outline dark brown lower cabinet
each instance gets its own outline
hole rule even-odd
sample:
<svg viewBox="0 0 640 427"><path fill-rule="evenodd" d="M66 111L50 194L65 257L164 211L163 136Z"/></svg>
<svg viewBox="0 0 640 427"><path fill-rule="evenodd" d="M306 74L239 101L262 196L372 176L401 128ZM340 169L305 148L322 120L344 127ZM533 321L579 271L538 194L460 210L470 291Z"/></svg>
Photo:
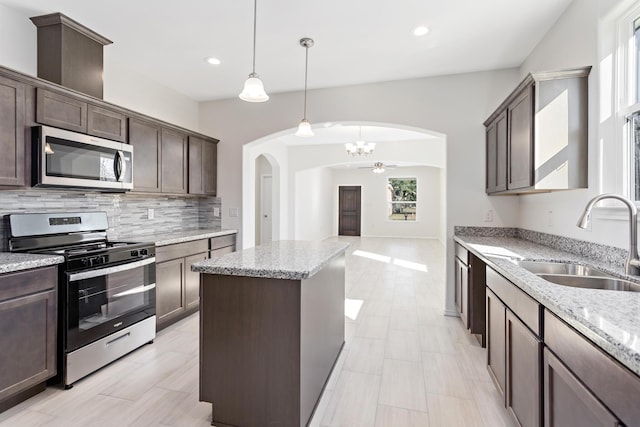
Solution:
<svg viewBox="0 0 640 427"><path fill-rule="evenodd" d="M489 373L500 394L504 397L506 386L506 337L505 333L506 313L506 307L493 292L487 289L486 296L487 330L487 363Z"/></svg>
<svg viewBox="0 0 640 427"><path fill-rule="evenodd" d="M468 279L469 267L456 257L455 261L456 269L455 273L456 293L456 300L457 308L462 320L464 326L467 330L469 328L468 305Z"/></svg>
<svg viewBox="0 0 640 427"><path fill-rule="evenodd" d="M499 391L504 397L506 408L518 426L527 427L540 427L542 422L542 377L541 373L543 344L541 338L542 308L538 303L512 283L488 267L486 273L486 280L487 346L489 372Z"/></svg>
<svg viewBox="0 0 640 427"><path fill-rule="evenodd" d="M618 419L604 406L590 390L583 385L580 381L549 349L544 348L544 369L545 427L564 427L569 426L592 427L600 427L607 426L612 427L621 426Z"/></svg>
<svg viewBox="0 0 640 427"><path fill-rule="evenodd" d="M156 311L158 330L163 325L167 323L173 318L183 313L185 309L184 300L184 285L185 263L184 258L181 258L156 264Z"/></svg>
<svg viewBox="0 0 640 427"><path fill-rule="evenodd" d="M157 330L162 329L198 311L200 300L200 274L191 271L191 267L194 263L235 251L235 234L158 247L156 251L156 308Z"/></svg>
<svg viewBox="0 0 640 427"><path fill-rule="evenodd" d="M0 275L0 411L16 403L16 397L38 387L37 392L44 388L45 381L56 374L57 276L57 267L44 268ZM27 393L24 398L30 397Z"/></svg>
<svg viewBox="0 0 640 427"><path fill-rule="evenodd" d="M194 255L185 258L185 265L189 267L185 271L185 310L189 311L192 309L198 309L200 298L199 294L200 290L200 274L196 272L191 271L191 265L197 262L205 260L209 258L208 253L203 253Z"/></svg>
<svg viewBox="0 0 640 427"><path fill-rule="evenodd" d="M532 332L525 325L513 312L507 309L506 314L506 360L507 380L506 407L521 427L537 427L541 425L541 361L543 344L540 339Z"/></svg>

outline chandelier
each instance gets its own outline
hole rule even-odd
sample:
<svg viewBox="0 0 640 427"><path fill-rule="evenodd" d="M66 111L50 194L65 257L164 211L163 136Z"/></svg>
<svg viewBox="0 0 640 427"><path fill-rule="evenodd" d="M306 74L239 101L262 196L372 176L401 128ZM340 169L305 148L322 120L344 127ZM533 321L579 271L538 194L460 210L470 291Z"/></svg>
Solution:
<svg viewBox="0 0 640 427"><path fill-rule="evenodd" d="M345 146L347 153L352 156L361 155L368 155L373 153L376 144L371 142L367 142L363 141L361 136L361 132L362 126L359 127L358 140L354 143L346 143Z"/></svg>

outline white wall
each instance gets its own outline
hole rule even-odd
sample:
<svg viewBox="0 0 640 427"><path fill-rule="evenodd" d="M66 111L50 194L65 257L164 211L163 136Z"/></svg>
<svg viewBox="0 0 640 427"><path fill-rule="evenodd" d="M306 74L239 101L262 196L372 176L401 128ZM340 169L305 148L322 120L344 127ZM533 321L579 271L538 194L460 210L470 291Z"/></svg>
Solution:
<svg viewBox="0 0 640 427"><path fill-rule="evenodd" d="M147 78L111 58L109 45L104 47L104 100L174 124L182 126L195 131L199 131L199 103L169 88ZM29 19L31 15L27 12L0 5L0 65L7 67L31 76L37 76L37 29Z"/></svg>
<svg viewBox="0 0 640 427"><path fill-rule="evenodd" d="M386 237L439 238L441 234L441 196L440 169L432 167L404 167L395 169L388 169L385 173L379 174L372 173L371 169L335 169L333 175L333 234L338 234L338 187L350 185L361 186L361 236L366 237ZM417 221L388 221L387 183L388 177L417 177L418 203Z"/></svg>
<svg viewBox="0 0 640 427"><path fill-rule="evenodd" d="M451 239L454 225L487 225L483 220L483 212L491 208L495 213L495 221L489 225L502 226L516 226L518 221L518 197L486 197L484 190L484 151L485 139L483 121L513 89L519 80L519 69L502 70L313 90L308 93L308 117L312 123L343 121L359 121L392 123L430 130L446 135L447 141L446 183L447 187L446 205L447 251L452 252ZM200 120L202 130L220 138L219 155L224 161L219 164L218 181L219 194L228 207L242 207L242 145L266 136L295 127L299 121L302 92L273 94L267 103L252 104L233 99L201 103ZM225 227L241 228L240 218L230 218L226 208L222 220ZM447 311L454 313L452 277L448 277ZM453 272L452 258L448 257L447 271ZM247 182L254 182L251 176Z"/></svg>
<svg viewBox="0 0 640 427"><path fill-rule="evenodd" d="M625 2L617 0L575 0L520 67L521 77L532 71L554 70L589 65L593 66L589 79L589 189L521 196L519 226L527 229L561 235L626 248L628 244L628 225L626 214L603 215L595 213L591 231L579 229L575 223L590 198L603 192L622 192L622 174L623 166L620 151L623 145L621 133L616 130L616 116L611 113L616 104L612 75L616 49L615 18L608 18L609 10Z"/></svg>
<svg viewBox="0 0 640 427"><path fill-rule="evenodd" d="M297 172L295 176L295 240L321 240L333 235L333 204L334 195L332 183L332 170L326 167L320 167Z"/></svg>

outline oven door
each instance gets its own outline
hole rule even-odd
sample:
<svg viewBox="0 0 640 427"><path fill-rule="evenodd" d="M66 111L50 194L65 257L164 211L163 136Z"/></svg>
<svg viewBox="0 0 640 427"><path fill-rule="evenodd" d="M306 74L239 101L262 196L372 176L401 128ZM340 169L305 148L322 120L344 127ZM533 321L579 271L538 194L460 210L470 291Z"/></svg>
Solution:
<svg viewBox="0 0 640 427"><path fill-rule="evenodd" d="M155 314L155 288L156 282L155 257L145 259L125 264L80 272L67 273L66 294L64 303L66 331L66 341L65 348L67 352L74 350Z"/></svg>

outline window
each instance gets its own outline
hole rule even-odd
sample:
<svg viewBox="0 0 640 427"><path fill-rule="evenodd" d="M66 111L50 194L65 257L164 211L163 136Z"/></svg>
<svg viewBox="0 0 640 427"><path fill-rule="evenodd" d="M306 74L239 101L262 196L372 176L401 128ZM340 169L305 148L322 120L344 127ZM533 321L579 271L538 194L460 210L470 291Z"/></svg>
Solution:
<svg viewBox="0 0 640 427"><path fill-rule="evenodd" d="M388 213L388 219L395 221L416 221L417 205L417 178L388 178L387 187Z"/></svg>

